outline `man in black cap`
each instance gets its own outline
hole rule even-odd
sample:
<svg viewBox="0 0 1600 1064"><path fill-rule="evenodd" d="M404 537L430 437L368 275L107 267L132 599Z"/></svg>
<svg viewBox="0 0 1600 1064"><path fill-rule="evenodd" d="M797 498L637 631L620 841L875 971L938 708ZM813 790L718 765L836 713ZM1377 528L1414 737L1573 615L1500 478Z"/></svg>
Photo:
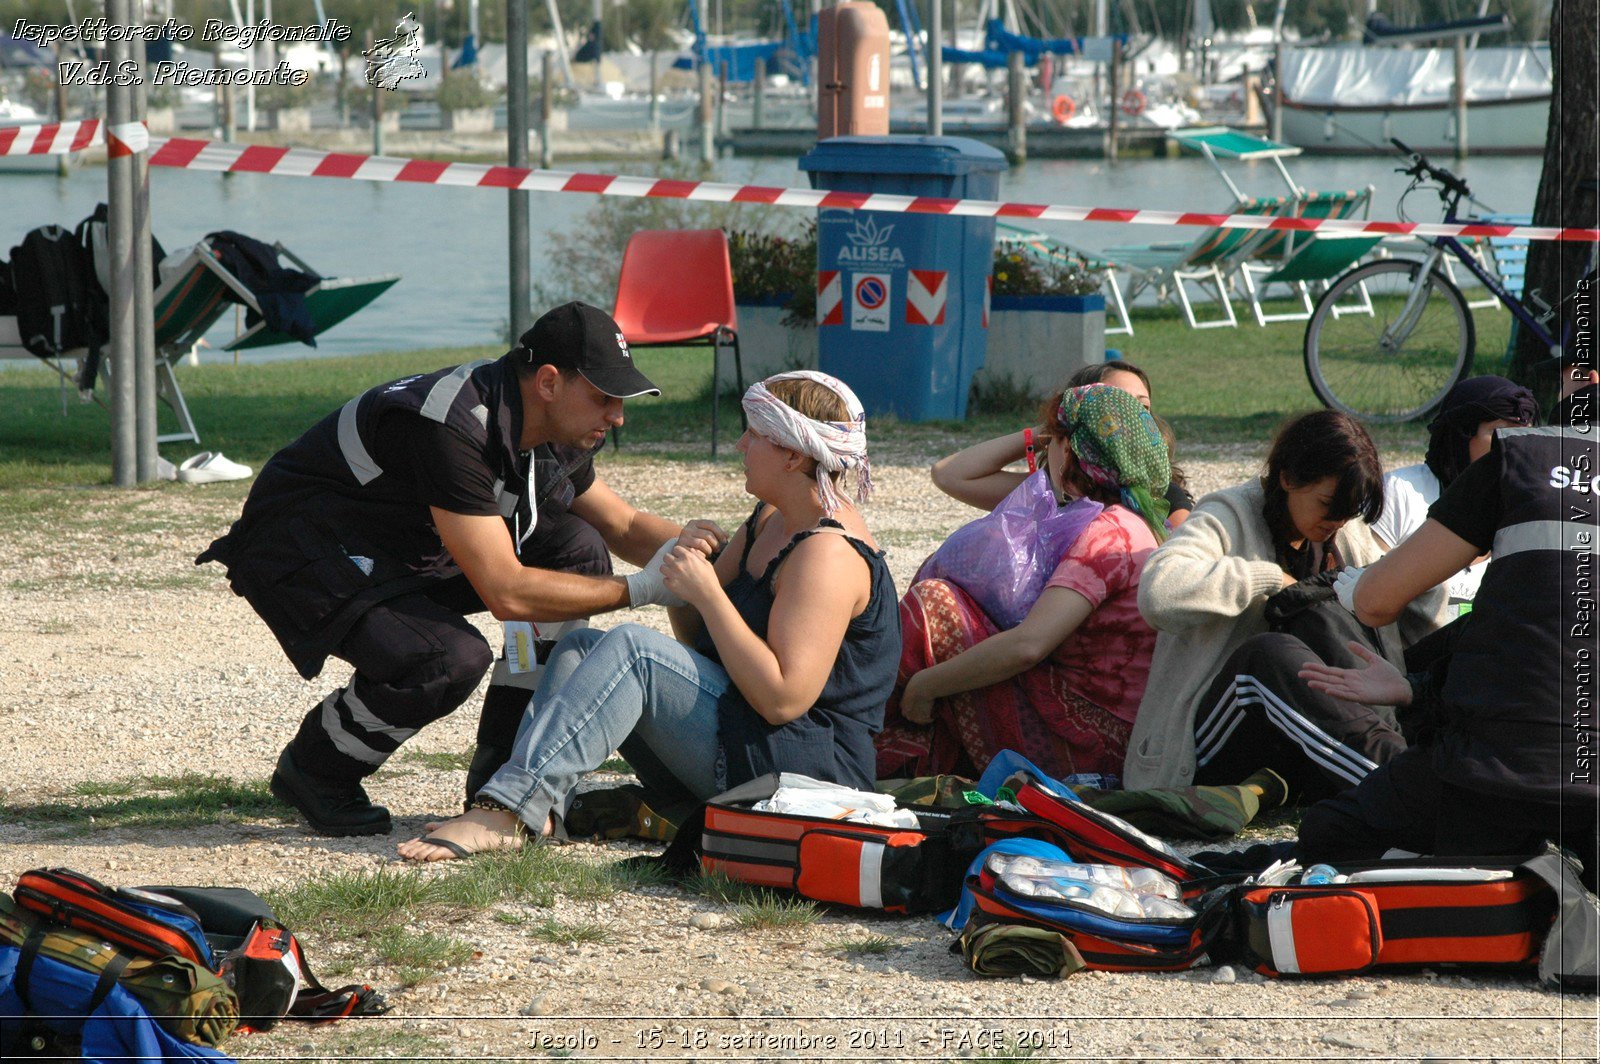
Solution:
<svg viewBox="0 0 1600 1064"><path fill-rule="evenodd" d="M304 678L315 678L330 655L351 663L355 676L311 710L278 760L271 790L301 811L316 831L331 835L382 834L391 829L388 811L370 801L360 783L419 728L452 712L473 692L494 658L467 614L486 610L507 623L508 645L485 706L468 794L504 761L529 698L541 641L554 625L625 607L670 601L658 573L660 557L681 533L676 524L632 507L596 477L592 459L610 428L623 424L623 399L660 392L634 365L621 331L606 312L575 301L546 312L507 355L389 382L355 397L270 458L254 484L238 521L196 560L223 562L234 591L249 600ZM682 535L709 552L725 536L710 523L693 522ZM611 576L611 553L647 569L626 578Z"/></svg>

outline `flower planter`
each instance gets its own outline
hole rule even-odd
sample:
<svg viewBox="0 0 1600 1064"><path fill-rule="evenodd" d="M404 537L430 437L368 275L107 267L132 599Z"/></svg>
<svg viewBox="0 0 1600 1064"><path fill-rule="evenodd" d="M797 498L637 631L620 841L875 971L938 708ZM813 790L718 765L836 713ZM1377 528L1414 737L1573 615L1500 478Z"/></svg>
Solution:
<svg viewBox="0 0 1600 1064"><path fill-rule="evenodd" d="M1010 389L1041 398L1060 387L1071 374L1085 365L1102 361L1105 355L1105 297L1098 294L1082 296L995 296L991 298L987 352L984 367L974 375L974 386L980 389Z"/></svg>
<svg viewBox="0 0 1600 1064"><path fill-rule="evenodd" d="M783 319L787 312L784 308L790 297L781 295L753 301L740 301L737 306L741 358L746 386L773 374L794 369L815 369L818 361L817 330L811 323L797 327L784 324ZM734 387L734 365L730 350L718 360L717 384L719 391L732 391Z"/></svg>
<svg viewBox="0 0 1600 1064"><path fill-rule="evenodd" d="M442 131L461 133L493 133L495 126L495 113L493 108L465 108L450 110L442 110L440 114Z"/></svg>

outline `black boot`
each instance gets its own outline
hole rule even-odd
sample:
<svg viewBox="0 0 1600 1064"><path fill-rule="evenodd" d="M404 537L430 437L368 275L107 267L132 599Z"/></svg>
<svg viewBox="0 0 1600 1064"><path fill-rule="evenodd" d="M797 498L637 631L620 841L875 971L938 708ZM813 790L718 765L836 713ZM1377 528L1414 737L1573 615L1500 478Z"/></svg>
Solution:
<svg viewBox="0 0 1600 1064"><path fill-rule="evenodd" d="M297 764L287 746L280 756L270 782L270 789L275 796L296 808L318 834L333 836L349 836L387 834L393 829L388 809L373 804L358 780L337 780L308 775Z"/></svg>
<svg viewBox="0 0 1600 1064"><path fill-rule="evenodd" d="M492 684L487 692L477 732L475 752L467 772L465 801L468 807L498 769L508 762L513 751L517 733L533 693L525 688Z"/></svg>

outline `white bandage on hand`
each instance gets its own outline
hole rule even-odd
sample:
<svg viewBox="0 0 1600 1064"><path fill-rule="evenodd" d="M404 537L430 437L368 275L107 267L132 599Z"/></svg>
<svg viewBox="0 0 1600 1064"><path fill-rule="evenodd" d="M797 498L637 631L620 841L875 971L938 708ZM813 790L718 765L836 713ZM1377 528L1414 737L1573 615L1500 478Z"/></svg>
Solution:
<svg viewBox="0 0 1600 1064"><path fill-rule="evenodd" d="M1354 615L1356 611L1354 595L1357 584L1365 571L1365 567L1347 567L1340 572L1332 585L1340 605Z"/></svg>
<svg viewBox="0 0 1600 1064"><path fill-rule="evenodd" d="M669 591L661 574L662 563L677 544L677 537L666 541L657 551L643 570L625 577L629 592L630 606L657 605L672 607L687 606L687 601Z"/></svg>

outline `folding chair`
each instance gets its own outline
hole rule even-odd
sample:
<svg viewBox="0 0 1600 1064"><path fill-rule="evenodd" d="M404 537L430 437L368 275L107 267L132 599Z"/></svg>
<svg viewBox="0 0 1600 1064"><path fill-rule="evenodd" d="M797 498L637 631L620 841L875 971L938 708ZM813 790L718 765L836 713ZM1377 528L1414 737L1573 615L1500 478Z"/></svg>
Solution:
<svg viewBox="0 0 1600 1064"><path fill-rule="evenodd" d="M203 241L190 250L154 292L152 301L156 350L156 375L159 397L172 411L179 425L179 432L158 435L157 442L199 441L199 436L172 368L177 359L191 352L204 334L225 312L230 301L229 290L253 303L253 298L216 260L210 246ZM16 331L14 318L0 319L0 357L37 357L20 346L20 335L11 340ZM75 374L66 368L65 362L85 357L87 350L68 351L48 363L66 384L75 381ZM108 356L101 363L100 372L109 379L112 370Z"/></svg>
<svg viewBox="0 0 1600 1064"><path fill-rule="evenodd" d="M204 336L235 302L259 314L261 309L253 294L219 262L215 251L207 241L201 239L173 268L163 271L166 279L157 286L152 299L158 395L176 417L180 432L157 435L157 442L201 441L173 369L180 359L193 352ZM359 279L323 278L306 296L317 335L361 309L399 280L399 274ZM261 321L222 347L225 352L295 342L299 339L269 330ZM0 318L0 357L37 357L21 346L13 317ZM70 351L49 364L68 383L74 376L63 363L83 357L86 351ZM316 272L279 244L277 250L310 273ZM101 363L101 372L109 379L111 371L108 358Z"/></svg>
<svg viewBox="0 0 1600 1064"><path fill-rule="evenodd" d="M1176 298L1192 328L1237 327L1237 319L1229 298L1230 276L1240 263L1252 259L1259 250L1277 244L1284 234L1275 230L1220 228L1207 231L1189 243L1166 243L1115 247L1093 252L1071 249L1080 254L1103 261L1129 274L1129 291L1117 294L1131 301L1147 288L1153 288L1159 301ZM1282 160L1302 153L1300 148L1228 128L1215 126L1177 129L1167 135L1180 145L1203 155L1234 197L1229 214L1280 216L1293 214L1307 194L1290 175ZM1287 195L1251 196L1243 193L1218 160L1270 161L1287 188ZM1198 320L1186 285L1196 283L1215 292L1223 317L1205 323Z"/></svg>
<svg viewBox="0 0 1600 1064"><path fill-rule="evenodd" d="M1258 326L1271 322L1309 320L1314 307L1310 286L1330 283L1380 242L1381 238L1280 230L1254 248L1251 255L1236 264L1247 299ZM1374 187L1370 185L1358 190L1303 191L1291 212L1294 217L1310 219L1342 219L1368 215ZM1282 283L1299 295L1303 309L1272 314L1267 313L1262 302L1268 287Z"/></svg>
<svg viewBox="0 0 1600 1064"><path fill-rule="evenodd" d="M1129 274L1130 283L1126 298L1132 300L1147 288L1154 288L1159 301L1176 297L1191 328L1237 327L1237 318L1228 296L1227 276L1263 242L1278 235L1271 229L1222 228L1209 229L1188 244L1169 243L1105 248L1095 255ZM1289 196L1244 197L1229 213L1278 217L1292 211L1295 200ZM1198 321L1187 287L1190 282L1213 291L1224 316L1215 320Z"/></svg>
<svg viewBox="0 0 1600 1064"><path fill-rule="evenodd" d="M613 316L630 347L709 345L712 349L711 455L716 458L718 413L717 356L724 344L732 346L736 384L742 397L744 388L733 287L726 234L721 230L638 231L631 237L624 252ZM619 434L613 430L613 446L618 444Z"/></svg>

